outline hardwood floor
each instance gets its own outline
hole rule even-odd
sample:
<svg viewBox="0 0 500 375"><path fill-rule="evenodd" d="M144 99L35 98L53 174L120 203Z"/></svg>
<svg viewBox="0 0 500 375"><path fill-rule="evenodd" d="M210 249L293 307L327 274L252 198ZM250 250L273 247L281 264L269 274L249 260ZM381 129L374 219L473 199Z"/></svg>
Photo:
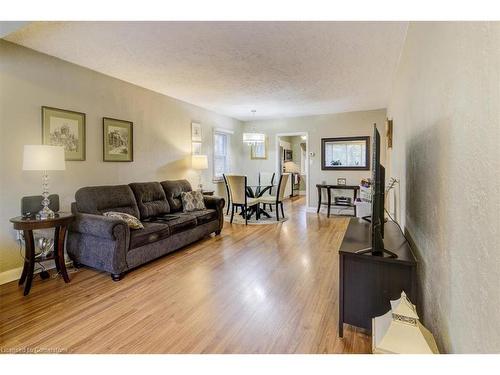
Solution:
<svg viewBox="0 0 500 375"><path fill-rule="evenodd" d="M349 219L306 213L304 197L297 197L285 204L285 213L291 219L281 224L245 226L226 223L221 236L207 238L193 245L148 264L128 274L119 282L112 282L109 275L85 268L71 274L72 283L66 284L60 279L41 280L36 278L29 296L23 298L22 289L14 282L0 286L0 352L31 351L77 353L366 353L370 351L370 336L352 327L346 326L343 339L337 338L338 300L338 249Z"/></svg>

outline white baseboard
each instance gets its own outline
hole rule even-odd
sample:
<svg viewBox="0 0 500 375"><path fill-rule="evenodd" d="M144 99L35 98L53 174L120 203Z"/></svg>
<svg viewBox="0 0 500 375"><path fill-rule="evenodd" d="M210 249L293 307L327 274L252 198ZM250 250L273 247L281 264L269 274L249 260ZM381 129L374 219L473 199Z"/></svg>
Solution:
<svg viewBox="0 0 500 375"><path fill-rule="evenodd" d="M11 269L0 273L0 285L13 281L17 280L21 277L22 267L16 267L18 268Z"/></svg>
<svg viewBox="0 0 500 375"><path fill-rule="evenodd" d="M22 272L23 267L16 267L18 268L11 269L0 273L0 285L6 284L6 283L14 281L19 280ZM54 261L49 260L45 262L41 262L46 271L55 268L55 266ZM37 267L37 262L35 265L35 270L34 274L40 273L43 270L39 267Z"/></svg>
<svg viewBox="0 0 500 375"><path fill-rule="evenodd" d="M352 213L353 208L337 208L331 207L330 213L333 215L335 215L343 211L351 211ZM316 213L317 211L317 205L316 207L312 207L310 206L306 208L306 212ZM322 214L327 214L327 208L326 206L322 206L319 213Z"/></svg>

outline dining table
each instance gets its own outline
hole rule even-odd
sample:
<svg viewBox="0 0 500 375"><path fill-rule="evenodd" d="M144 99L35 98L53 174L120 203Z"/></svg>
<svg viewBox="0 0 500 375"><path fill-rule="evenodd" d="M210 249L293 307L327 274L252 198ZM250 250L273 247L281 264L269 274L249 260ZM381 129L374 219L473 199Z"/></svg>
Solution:
<svg viewBox="0 0 500 375"><path fill-rule="evenodd" d="M278 185L272 184L254 184L252 185L247 185L246 189L246 193L247 197L254 198L258 198L262 196L267 193L272 195L273 189ZM257 206L253 206L249 208L246 214L248 219L255 213L257 213ZM272 216L258 205L260 210L259 215L256 215L256 217L263 215L269 218ZM240 215L246 215L243 211Z"/></svg>

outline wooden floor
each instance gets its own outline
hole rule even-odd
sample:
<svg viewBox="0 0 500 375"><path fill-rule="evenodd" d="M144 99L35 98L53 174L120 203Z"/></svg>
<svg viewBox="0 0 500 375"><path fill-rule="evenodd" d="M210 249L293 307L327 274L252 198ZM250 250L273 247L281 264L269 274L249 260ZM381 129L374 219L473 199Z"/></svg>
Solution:
<svg viewBox="0 0 500 375"><path fill-rule="evenodd" d="M85 268L71 274L72 282L66 285L60 278L45 280L35 279L30 295L23 297L21 288L14 282L0 286L0 352L127 353L368 353L370 348L370 336L346 325L343 339L337 338L338 306L338 249L349 219L306 213L304 197L299 197L284 205L289 221L274 225L231 225L226 223L221 236L207 238L187 248L159 259L128 274L119 282L112 282L108 274Z"/></svg>

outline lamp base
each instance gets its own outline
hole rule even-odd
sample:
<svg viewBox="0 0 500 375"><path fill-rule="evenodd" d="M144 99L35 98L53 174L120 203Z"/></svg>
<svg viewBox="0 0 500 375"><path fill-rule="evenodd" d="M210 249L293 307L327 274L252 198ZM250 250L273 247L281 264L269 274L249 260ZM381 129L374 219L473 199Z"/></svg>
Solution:
<svg viewBox="0 0 500 375"><path fill-rule="evenodd" d="M50 207L44 206L42 210L39 211L36 215L36 219L39 220L44 220L53 218L57 215L49 208Z"/></svg>

